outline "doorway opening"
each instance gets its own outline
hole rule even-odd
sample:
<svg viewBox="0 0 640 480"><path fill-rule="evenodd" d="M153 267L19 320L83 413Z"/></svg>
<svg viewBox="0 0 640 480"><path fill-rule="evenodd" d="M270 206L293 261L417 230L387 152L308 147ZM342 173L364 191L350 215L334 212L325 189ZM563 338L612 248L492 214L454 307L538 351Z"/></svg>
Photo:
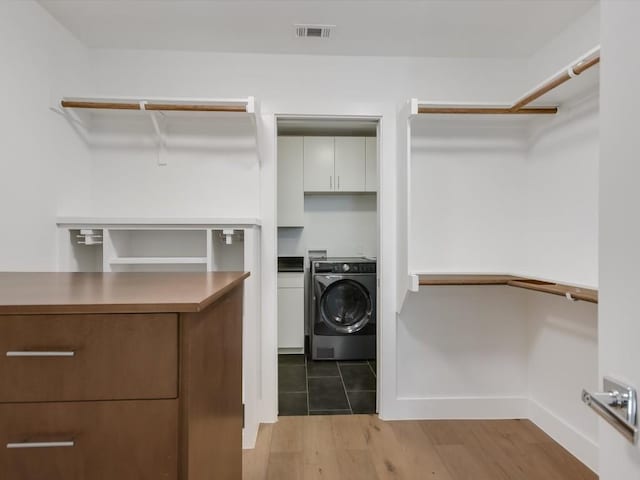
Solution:
<svg viewBox="0 0 640 480"><path fill-rule="evenodd" d="M277 295L278 347L278 415L322 415L377 413L378 292L379 228L378 182L379 160L379 119L371 117L313 117L277 116L277 165L277 242L278 262Z"/></svg>

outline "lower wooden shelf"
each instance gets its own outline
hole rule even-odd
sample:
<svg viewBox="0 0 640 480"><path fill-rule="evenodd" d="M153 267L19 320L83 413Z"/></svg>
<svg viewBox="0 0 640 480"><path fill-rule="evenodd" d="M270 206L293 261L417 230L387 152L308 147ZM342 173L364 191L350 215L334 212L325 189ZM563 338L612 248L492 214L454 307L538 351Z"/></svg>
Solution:
<svg viewBox="0 0 640 480"><path fill-rule="evenodd" d="M519 277L509 275L487 274L421 274L419 277L419 285L423 286L444 285L507 285L509 281L519 279Z"/></svg>
<svg viewBox="0 0 640 480"><path fill-rule="evenodd" d="M593 303L598 303L598 291L594 289L581 288L564 284L544 281L511 275L489 274L419 274L419 286L426 286L447 285L451 286L474 285L505 285L537 291L562 296L570 296L571 299L585 301Z"/></svg>

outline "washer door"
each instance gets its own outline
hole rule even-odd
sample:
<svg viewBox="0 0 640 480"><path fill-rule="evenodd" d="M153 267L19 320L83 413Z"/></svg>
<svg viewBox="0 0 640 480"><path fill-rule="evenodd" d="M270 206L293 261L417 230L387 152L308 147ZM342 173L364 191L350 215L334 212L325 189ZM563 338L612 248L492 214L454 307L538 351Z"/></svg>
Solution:
<svg viewBox="0 0 640 480"><path fill-rule="evenodd" d="M357 332L363 328L369 321L371 317L372 307L372 302L369 294L365 288L358 282L350 279L343 279L332 283L326 287L319 300L318 305L321 319L337 332L350 334Z"/></svg>

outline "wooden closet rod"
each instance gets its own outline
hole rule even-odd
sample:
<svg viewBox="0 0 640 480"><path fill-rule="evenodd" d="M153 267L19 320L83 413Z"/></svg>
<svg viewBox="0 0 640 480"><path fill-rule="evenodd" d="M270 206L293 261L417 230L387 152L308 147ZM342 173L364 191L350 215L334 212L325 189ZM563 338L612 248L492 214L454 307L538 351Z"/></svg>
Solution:
<svg viewBox="0 0 640 480"><path fill-rule="evenodd" d="M153 111L179 111L202 112L239 112L244 113L247 111L245 105L220 105L198 104L173 104L151 103L146 103L143 109ZM90 101L83 101L61 100L61 106L65 108L96 109L123 110L142 110L139 103L102 102Z"/></svg>
<svg viewBox="0 0 640 480"><path fill-rule="evenodd" d="M510 110L515 113L519 112L524 107L545 94L566 82L572 78L579 75L600 62L600 54L598 53L594 57L579 62L534 90L520 99L512 106Z"/></svg>
<svg viewBox="0 0 640 480"><path fill-rule="evenodd" d="M64 108L73 108L96 109L128 110L140 110L140 105L137 103L126 103L104 102L78 101L74 101L62 100L60 105Z"/></svg>
<svg viewBox="0 0 640 480"><path fill-rule="evenodd" d="M528 114L556 114L559 109L556 107L538 107L524 108L514 111L509 107L499 108L501 107L445 107L423 106L418 108L418 113L421 114Z"/></svg>
<svg viewBox="0 0 640 480"><path fill-rule="evenodd" d="M164 111L182 111L205 112L240 112L245 113L247 108L243 105L203 105L205 104L198 105L194 104L190 105L170 104L160 104L150 103L145 105L145 110Z"/></svg>
<svg viewBox="0 0 640 480"><path fill-rule="evenodd" d="M422 114L533 114L555 114L559 111L557 107L526 107L531 103L545 94L574 77L579 75L588 69L596 65L600 62L600 52L598 46L588 53L586 57L578 61L564 71L556 75L546 82L514 103L513 105L505 107L479 106L460 106L418 105L417 113Z"/></svg>

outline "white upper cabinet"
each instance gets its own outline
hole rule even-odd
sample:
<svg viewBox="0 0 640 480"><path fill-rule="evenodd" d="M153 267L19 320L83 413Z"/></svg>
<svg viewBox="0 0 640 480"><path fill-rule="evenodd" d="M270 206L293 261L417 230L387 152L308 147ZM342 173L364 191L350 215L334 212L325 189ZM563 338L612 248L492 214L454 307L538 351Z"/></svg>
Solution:
<svg viewBox="0 0 640 480"><path fill-rule="evenodd" d="M335 170L334 191L351 192L365 191L365 137L335 137Z"/></svg>
<svg viewBox="0 0 640 480"><path fill-rule="evenodd" d="M367 137L365 141L365 155L366 159L365 163L366 165L365 172L366 185L365 190L371 192L375 192L378 188L377 165L377 137Z"/></svg>
<svg viewBox="0 0 640 480"><path fill-rule="evenodd" d="M303 168L304 150L302 137L294 137L280 136L278 140L278 223L278 227L304 227L304 189Z"/></svg>
<svg viewBox="0 0 640 480"><path fill-rule="evenodd" d="M304 137L304 192L354 192L377 191L377 151L376 138L354 137L342 136L338 137Z"/></svg>
<svg viewBox="0 0 640 480"><path fill-rule="evenodd" d="M323 192L334 191L335 182L334 163L334 137L304 137L304 191L309 192Z"/></svg>

